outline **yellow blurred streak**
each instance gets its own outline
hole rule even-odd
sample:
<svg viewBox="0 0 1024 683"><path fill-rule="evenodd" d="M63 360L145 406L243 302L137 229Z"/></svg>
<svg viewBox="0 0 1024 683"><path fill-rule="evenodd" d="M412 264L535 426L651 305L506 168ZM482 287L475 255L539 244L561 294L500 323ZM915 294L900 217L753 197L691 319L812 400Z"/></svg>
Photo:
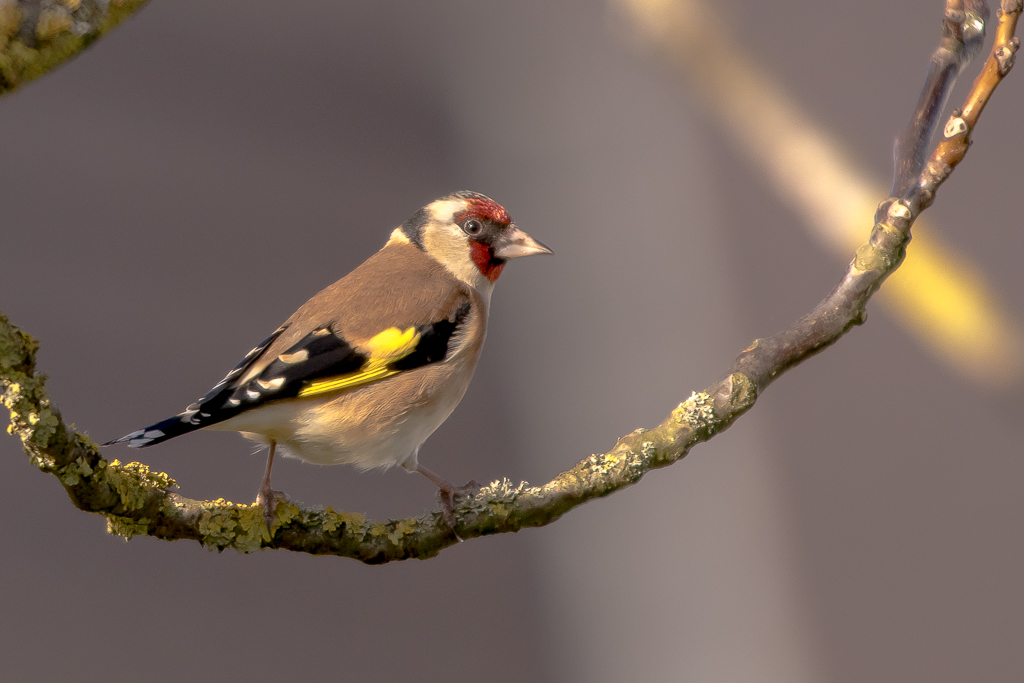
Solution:
<svg viewBox="0 0 1024 683"><path fill-rule="evenodd" d="M611 0L611 4L630 21L640 47L654 47L691 78L696 91L711 114L710 119L721 123L742 152L748 155L772 180L779 195L801 215L814 236L829 250L849 257L867 238L878 202L889 195L882 185L861 174L837 142L817 128L771 77L740 51L740 42L727 35L722 20L696 0ZM1005 310L978 270L943 242L924 218L915 222L914 237L903 265L889 278L878 294L881 303L928 351L971 380L987 385L1008 385L1024 373L1024 332Z"/></svg>

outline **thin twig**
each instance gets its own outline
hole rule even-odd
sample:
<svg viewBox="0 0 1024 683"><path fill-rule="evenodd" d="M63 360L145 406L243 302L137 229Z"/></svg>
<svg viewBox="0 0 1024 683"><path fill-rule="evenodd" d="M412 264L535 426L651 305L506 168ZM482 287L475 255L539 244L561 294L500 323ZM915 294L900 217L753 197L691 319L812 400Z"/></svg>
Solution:
<svg viewBox="0 0 1024 683"><path fill-rule="evenodd" d="M752 406L760 392L785 371L836 341L853 326L863 322L866 301L903 259L913 221L933 200L934 194L966 152L978 116L1011 65L1019 44L1013 33L1021 10L1020 0L1003 0L995 46L964 105L947 123L942 140L907 194L884 201L868 243L861 247L840 284L817 308L783 333L756 342L738 357L726 378L680 404L661 425L651 430L639 429L619 440L609 452L591 456L541 487L498 481L456 502L456 532L464 539L549 524L572 508L637 482L645 473L680 460L697 444L725 429ZM260 507L217 501L194 501L170 492L175 485L167 475L151 472L144 465L107 462L89 439L68 428L44 392L45 377L35 372L36 342L0 316L0 383L3 403L11 412L10 432L20 438L34 465L58 477L77 507L106 515L110 531L127 536L146 534L170 540L192 539L216 549L232 548L245 552L270 548L353 557L369 564L432 556L458 540L437 512L413 519L372 522L357 514L280 503L272 526L268 530Z"/></svg>
<svg viewBox="0 0 1024 683"><path fill-rule="evenodd" d="M969 137L983 108L999 83L1012 66L1019 42L1014 33L1021 6L1021 0L1003 0L993 50L974 83L962 111L956 109L943 130L943 138L918 176L903 195L890 197L880 204L869 242L859 249L844 278L827 298L790 328L766 340L759 340L736 360L731 372L741 372L752 380L760 392L784 371L834 343L853 326L864 322L866 302L883 282L902 262L910 236L910 229L917 216L933 202L935 192L965 155L970 142ZM917 154L913 145L903 148L907 154ZM897 165L911 165L913 161L897 160Z"/></svg>
<svg viewBox="0 0 1024 683"><path fill-rule="evenodd" d="M814 237L831 251L844 257L859 247L864 239L864 217L872 215L884 193L894 194L860 170L827 129L817 124L763 65L750 42L729 33L727 21L717 13L718 6L705 0L608 0L623 18L623 38L680 70L696 99L694 111L722 130L727 141L752 163L758 175L772 184L779 199L795 211ZM1024 376L1024 328L990 284L985 270L970 263L970 257L945 242L936 226L918 222L915 229L915 254L886 285L876 302L891 314L892 320L915 336L921 346L970 381L980 383L990 390L1013 390ZM933 106L927 116L913 118L910 137L921 141L920 153L926 153L934 124L943 113ZM951 85L931 81L924 102L943 100ZM956 50L939 45L940 52L954 54L961 69L973 49ZM923 159L916 150L901 167L921 170ZM970 47L981 45L982 30L975 26L965 31L973 36ZM984 10L971 6L963 15L986 16Z"/></svg>
<svg viewBox="0 0 1024 683"><path fill-rule="evenodd" d="M894 197L904 194L916 180L923 168L934 132L958 76L983 46L985 24L990 16L987 4L978 0L947 0L939 45L931 56L928 74L916 109L903 133L897 138L894 148L894 178L890 193Z"/></svg>

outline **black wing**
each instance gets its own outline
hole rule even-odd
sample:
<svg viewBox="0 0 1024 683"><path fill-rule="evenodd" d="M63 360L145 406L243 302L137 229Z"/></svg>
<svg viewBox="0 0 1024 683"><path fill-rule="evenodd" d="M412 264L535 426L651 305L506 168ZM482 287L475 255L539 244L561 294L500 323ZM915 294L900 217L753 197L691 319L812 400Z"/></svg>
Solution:
<svg viewBox="0 0 1024 683"><path fill-rule="evenodd" d="M157 444L179 435L221 422L270 401L296 397L334 393L375 382L429 364L444 360L449 352L449 342L469 314L471 304L467 301L458 308L450 319L406 329L389 328L373 339L382 339L366 353L357 350L328 327L319 328L309 333L267 365L258 375L243 383L237 381L263 354L266 349L286 328L281 328L247 355L245 359L208 393L179 414L105 444L126 443L131 447L144 447Z"/></svg>

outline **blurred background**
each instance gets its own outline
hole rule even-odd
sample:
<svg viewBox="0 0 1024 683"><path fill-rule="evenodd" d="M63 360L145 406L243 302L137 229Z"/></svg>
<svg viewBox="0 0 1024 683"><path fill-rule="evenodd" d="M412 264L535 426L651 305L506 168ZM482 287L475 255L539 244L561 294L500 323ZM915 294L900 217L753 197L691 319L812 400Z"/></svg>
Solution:
<svg viewBox="0 0 1024 683"><path fill-rule="evenodd" d="M464 403L421 450L421 462L457 483L506 477L540 483L639 426L655 426L683 399L719 378L741 348L792 323L835 286L850 257L825 245L716 112L619 3L523 0L217 2L157 0L69 65L0 101L0 310L43 343L38 363L64 416L101 443L174 413L205 391L307 298L363 261L419 206L456 189L490 194L556 255L511 264L494 295L487 349ZM0 497L8 516L0 534L0 659L9 680L335 679L449 681L1009 681L1024 677L1022 401L931 350L900 312L871 303L868 324L778 381L731 430L627 490L577 509L551 527L466 542L432 559L369 568L349 560L272 552L212 554L193 543L109 537L102 517L77 512L57 483L29 466L13 438L0 438ZM725 46L769 75L871 183L883 189L891 175L891 143L911 113L940 27L942 0L840 2L739 0L716 10ZM1024 316L1021 221L1016 203L1024 74L1013 73L985 112L970 153L927 215L933 236L975 266L1011 322ZM416 515L437 505L432 485L400 471L365 474L286 461L275 466L275 485L298 500L382 518ZM234 434L203 433L142 451L109 449L108 458L137 459L178 479L183 496L250 501L265 460ZM961 100L976 64L952 98Z"/></svg>

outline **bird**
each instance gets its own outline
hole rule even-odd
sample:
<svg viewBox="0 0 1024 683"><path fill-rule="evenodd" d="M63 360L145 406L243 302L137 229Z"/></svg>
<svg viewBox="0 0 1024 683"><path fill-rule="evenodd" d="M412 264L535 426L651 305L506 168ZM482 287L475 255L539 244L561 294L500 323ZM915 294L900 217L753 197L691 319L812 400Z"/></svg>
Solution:
<svg viewBox="0 0 1024 683"><path fill-rule="evenodd" d="M255 501L262 506L270 528L278 501L288 496L271 488L271 472L276 452L318 465L350 464L360 471L397 466L423 475L438 487L446 523L454 530L453 502L463 491L418 462L420 446L453 412L468 388L484 343L492 291L508 260L552 251L515 225L505 208L484 194L460 190L425 205L392 232L385 245L355 269L308 300L278 328L254 348L219 383L181 413L103 444L143 448L198 430L234 431L269 448L266 469Z"/></svg>

